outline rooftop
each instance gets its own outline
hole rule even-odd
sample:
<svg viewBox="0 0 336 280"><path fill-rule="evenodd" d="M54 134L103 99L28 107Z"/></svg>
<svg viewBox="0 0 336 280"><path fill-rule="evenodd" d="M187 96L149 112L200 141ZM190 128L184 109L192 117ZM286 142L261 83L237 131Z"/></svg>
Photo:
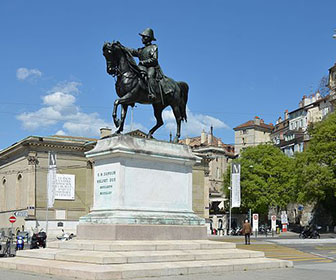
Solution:
<svg viewBox="0 0 336 280"><path fill-rule="evenodd" d="M272 131L274 127L272 123L268 124L264 123L264 120L256 116L254 119L255 120L250 120L232 129L236 130L240 130L246 128L253 128L258 129L267 130L270 132Z"/></svg>

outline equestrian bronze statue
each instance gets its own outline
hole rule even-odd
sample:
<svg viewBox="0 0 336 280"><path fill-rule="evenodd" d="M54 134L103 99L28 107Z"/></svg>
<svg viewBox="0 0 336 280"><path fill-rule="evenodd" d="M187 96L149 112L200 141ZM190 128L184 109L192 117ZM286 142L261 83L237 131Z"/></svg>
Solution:
<svg viewBox="0 0 336 280"><path fill-rule="evenodd" d="M152 104L156 121L156 125L149 130L148 138L151 138L155 131L163 125L162 112L167 106L171 106L177 123L177 131L173 142L177 142L180 136L181 126L181 121L187 121L186 108L189 86L184 82L177 82L163 74L158 62L158 49L156 45L152 43L155 39L153 30L149 28L140 33L144 47L137 49L131 49L124 46L119 42L105 43L103 46L103 54L106 60L107 66L107 73L117 77L115 86L117 94L120 98L115 100L112 115L114 123L117 128L116 134L123 131L128 106L133 106L137 103L144 104ZM121 116L118 120L117 111L120 104L121 106ZM132 56L139 57L139 64L138 66Z"/></svg>

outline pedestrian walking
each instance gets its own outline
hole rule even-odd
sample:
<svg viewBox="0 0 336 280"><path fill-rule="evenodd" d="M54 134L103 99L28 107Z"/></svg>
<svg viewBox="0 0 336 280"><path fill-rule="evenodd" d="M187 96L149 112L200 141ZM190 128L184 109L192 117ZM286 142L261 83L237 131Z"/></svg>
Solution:
<svg viewBox="0 0 336 280"><path fill-rule="evenodd" d="M248 220L245 220L244 224L243 225L242 234L246 235L245 236L245 245L250 245L250 237L252 230L250 223L249 224Z"/></svg>

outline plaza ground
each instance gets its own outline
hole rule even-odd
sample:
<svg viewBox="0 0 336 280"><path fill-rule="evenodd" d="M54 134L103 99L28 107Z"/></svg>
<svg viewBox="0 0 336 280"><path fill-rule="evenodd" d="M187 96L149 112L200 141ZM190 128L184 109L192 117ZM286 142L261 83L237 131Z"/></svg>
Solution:
<svg viewBox="0 0 336 280"><path fill-rule="evenodd" d="M289 233L280 235L275 238L266 238L260 237L251 239L251 245L244 245L244 240L242 236L234 237L211 237L211 239L227 242L233 242L237 244L237 248L261 251L265 252L266 257L274 258L293 261L294 268L281 269L251 270L241 272L228 272L220 274L216 273L180 276L164 277L139 278L136 280L143 280L147 279L156 280L205 280L212 279L235 280L273 280L292 279L301 280L317 279L330 280L335 279L336 269L336 235L332 234L322 234L320 240L300 240L296 234ZM21 272L10 270L0 269L0 280L15 280L19 279L26 280L70 280L74 278L65 278L48 275L39 275L27 272Z"/></svg>

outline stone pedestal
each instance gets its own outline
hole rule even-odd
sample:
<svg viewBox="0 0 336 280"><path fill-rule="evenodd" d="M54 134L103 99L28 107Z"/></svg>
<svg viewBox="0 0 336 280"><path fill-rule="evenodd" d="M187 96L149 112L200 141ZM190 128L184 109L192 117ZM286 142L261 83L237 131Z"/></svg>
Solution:
<svg viewBox="0 0 336 280"><path fill-rule="evenodd" d="M188 146L153 140L132 137L125 135L119 135L99 140L95 148L87 153L87 157L94 160L94 199L93 206L89 214L80 218L80 223L77 230L78 237L84 239L122 239L127 240L142 239L201 239L206 238L206 228L204 224L204 220L195 215L192 210L192 167L199 159L193 155Z"/></svg>

